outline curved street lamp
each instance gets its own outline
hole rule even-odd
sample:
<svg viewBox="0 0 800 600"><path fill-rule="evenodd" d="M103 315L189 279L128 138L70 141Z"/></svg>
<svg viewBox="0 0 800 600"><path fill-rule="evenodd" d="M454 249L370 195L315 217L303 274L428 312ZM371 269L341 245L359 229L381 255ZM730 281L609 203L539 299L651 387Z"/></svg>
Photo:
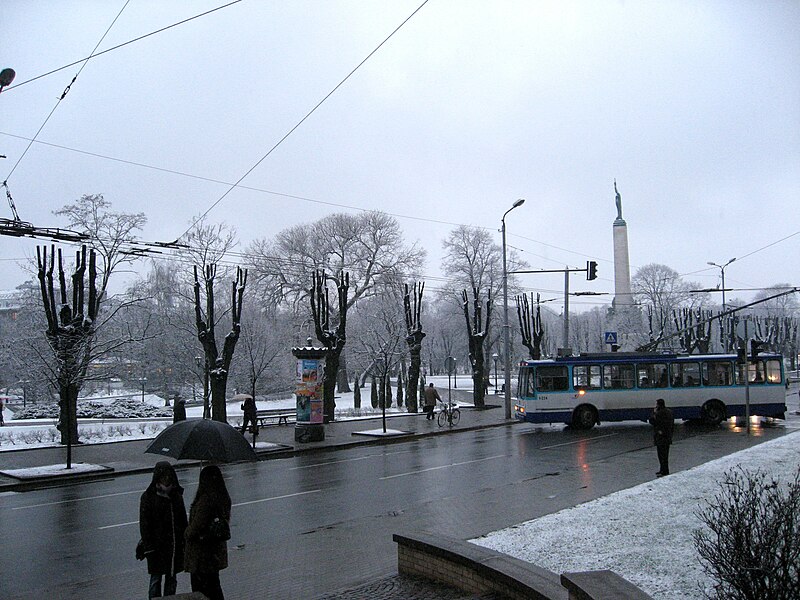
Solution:
<svg viewBox="0 0 800 600"><path fill-rule="evenodd" d="M521 198L514 202L511 208L506 211L501 219L502 227L503 282L504 312L504 365L505 371L504 376L505 384L504 404L505 418L511 419L511 405L510 372L511 367L510 360L510 341L508 312L507 267L506 234L506 229L505 218L509 212L522 205L526 200Z"/></svg>

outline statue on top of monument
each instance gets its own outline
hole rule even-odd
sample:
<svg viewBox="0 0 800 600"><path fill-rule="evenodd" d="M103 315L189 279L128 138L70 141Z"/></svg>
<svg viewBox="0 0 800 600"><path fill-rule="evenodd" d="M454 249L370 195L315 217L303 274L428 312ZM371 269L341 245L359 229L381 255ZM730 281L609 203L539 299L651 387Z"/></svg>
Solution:
<svg viewBox="0 0 800 600"><path fill-rule="evenodd" d="M617 211L617 220L623 220L622 215L622 201L621 196L617 189L616 179L614 181L614 187L616 196L615 200Z"/></svg>

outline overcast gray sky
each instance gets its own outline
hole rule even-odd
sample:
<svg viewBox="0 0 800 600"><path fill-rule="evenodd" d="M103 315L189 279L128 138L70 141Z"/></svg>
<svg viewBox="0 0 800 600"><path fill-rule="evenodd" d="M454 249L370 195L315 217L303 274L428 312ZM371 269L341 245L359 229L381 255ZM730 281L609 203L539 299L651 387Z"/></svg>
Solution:
<svg viewBox="0 0 800 600"><path fill-rule="evenodd" d="M435 288L440 273L441 241L456 224L484 225L500 242L500 216L519 197L527 202L507 217L508 241L534 269L582 268L589 259L598 260L600 279L589 284L581 274L572 275L571 289L613 292L612 225L615 215L613 180L617 180L629 233L631 272L648 263L663 263L708 287L717 285L720 271L706 263L739 259L725 270L728 288L759 288L785 281L797 286L800 260L800 3L795 1L628 1L542 2L430 0L247 177L233 190L212 209L208 218L235 226L242 244L333 212L375 208L396 215L408 238L429 250L425 273ZM0 179L6 179L21 218L38 226L65 226L51 212L85 194L103 193L117 211L144 211L150 220L141 238L169 242L184 233L194 217L212 207L255 164L424 1L243 1L89 60L62 101L57 101L82 64L27 81L89 55L112 24L98 52L224 4L224 0L164 1L138 0L4 0L0 6L3 27L0 66L16 70L16 81L0 94ZM11 289L26 279L16 262L30 254L36 242L0 236L0 289ZM563 289L563 275L526 275L523 284L553 298ZM571 300L573 310L612 302L610 295ZM754 292L733 292L727 298L750 298ZM47 120L26 155L22 153Z"/></svg>

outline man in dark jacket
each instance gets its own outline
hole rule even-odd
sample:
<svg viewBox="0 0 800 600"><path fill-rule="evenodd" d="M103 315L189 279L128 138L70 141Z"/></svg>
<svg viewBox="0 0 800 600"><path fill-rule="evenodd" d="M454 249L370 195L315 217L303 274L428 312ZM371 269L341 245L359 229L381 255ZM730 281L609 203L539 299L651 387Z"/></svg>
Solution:
<svg viewBox="0 0 800 600"><path fill-rule="evenodd" d="M655 474L659 477L664 476L669 474L669 449L672 442L674 423L672 411L666 407L663 399L658 399L656 405L653 415L650 419L650 423L654 426L654 441L657 451L660 466L660 470Z"/></svg>
<svg viewBox="0 0 800 600"><path fill-rule="evenodd" d="M434 419L434 410L436 402L441 400L438 390L436 390L433 383L430 383L428 388L424 388L424 395L425 399L424 406L424 410L426 414L426 420Z"/></svg>
<svg viewBox="0 0 800 600"><path fill-rule="evenodd" d="M184 532L187 526L187 516L183 496L183 488L179 485L176 473L171 464L162 460L155 465L152 482L141 496L139 521L141 538L150 577L149 598L161 597L161 581L164 577L164 595L175 595L177 586L176 574L184 570Z"/></svg>
<svg viewBox="0 0 800 600"><path fill-rule="evenodd" d="M244 434L247 430L248 423L252 426L254 433L257 434L257 409L255 401L252 396L248 396L240 406L243 411L242 434Z"/></svg>

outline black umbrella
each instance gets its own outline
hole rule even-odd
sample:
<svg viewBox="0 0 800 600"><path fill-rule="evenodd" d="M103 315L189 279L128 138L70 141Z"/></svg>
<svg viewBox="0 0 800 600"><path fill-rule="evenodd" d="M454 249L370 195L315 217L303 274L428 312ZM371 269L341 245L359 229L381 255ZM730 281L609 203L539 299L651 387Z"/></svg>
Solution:
<svg viewBox="0 0 800 600"><path fill-rule="evenodd" d="M246 460L257 460L257 455L239 430L226 423L205 419L190 419L173 424L160 433L147 448L144 452L168 456L177 459L192 459L210 461L228 462Z"/></svg>

